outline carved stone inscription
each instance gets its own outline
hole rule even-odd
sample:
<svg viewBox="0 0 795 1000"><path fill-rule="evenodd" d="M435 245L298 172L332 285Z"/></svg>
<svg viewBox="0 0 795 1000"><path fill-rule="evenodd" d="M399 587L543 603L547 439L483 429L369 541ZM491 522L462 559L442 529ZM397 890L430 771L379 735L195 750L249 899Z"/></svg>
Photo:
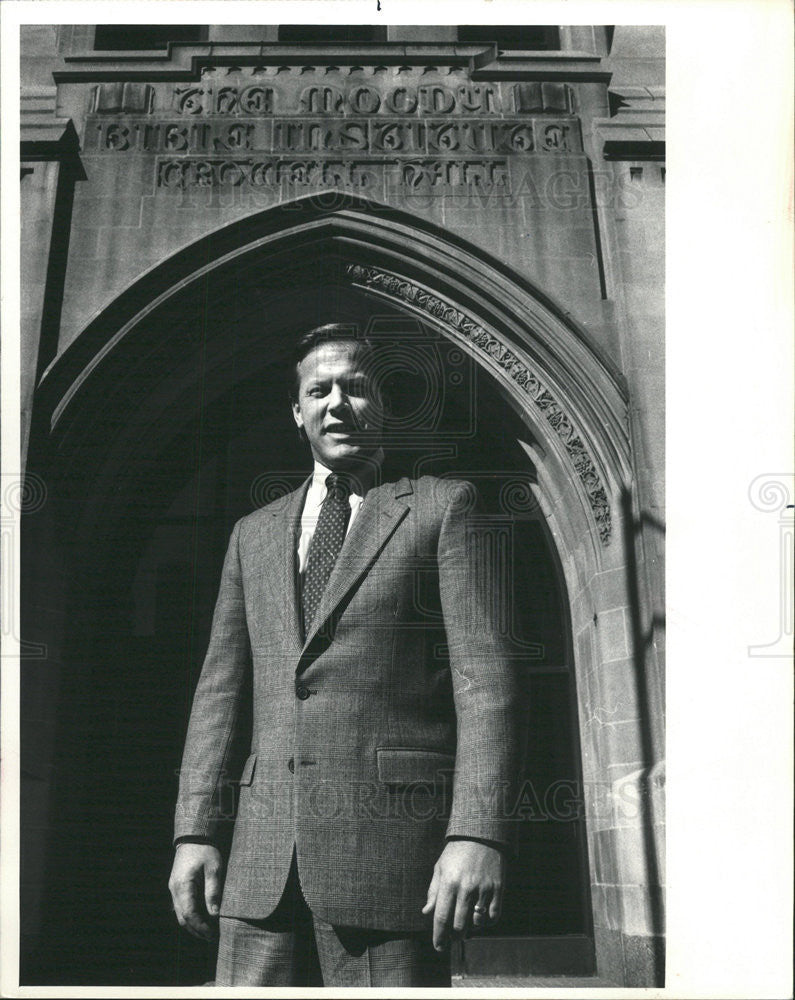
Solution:
<svg viewBox="0 0 795 1000"><path fill-rule="evenodd" d="M205 68L200 82L176 86L173 90L157 89L150 84L107 82L94 87L90 112L99 114L134 113L159 113L193 117L295 115L371 116L375 115L421 117L437 115L480 116L547 113L570 116L574 110L573 92L568 85L551 81L511 84L476 83L466 79L463 67L426 66L277 66L254 66L247 74L241 67Z"/></svg>
<svg viewBox="0 0 795 1000"><path fill-rule="evenodd" d="M452 121L444 119L417 121L393 120L361 120L318 118L186 122L141 120L122 118L110 121L105 117L89 119L85 140L85 152L116 153L128 152L189 155L245 151L264 153L346 153L372 155L387 153L408 156L456 153L462 155L528 153L568 153L581 151L578 133L572 120L526 119Z"/></svg>
<svg viewBox="0 0 795 1000"><path fill-rule="evenodd" d="M476 192L508 193L508 169L506 160L490 159L464 160L418 160L402 161L390 159L347 160L298 158L190 158L159 158L157 164L157 186L162 188L219 187L231 188L244 186L262 189L279 188L298 193L333 186L355 191L372 193L376 190L398 190L415 194L432 194L441 191L451 194L463 194Z"/></svg>
<svg viewBox="0 0 795 1000"><path fill-rule="evenodd" d="M156 186L161 189L248 187L263 190L287 185L304 190L339 186L372 194L390 190L444 194L468 190L509 195L508 157L582 154L582 141L571 88L559 83L489 84L470 81L462 67L424 66L282 66L208 67L197 82L176 85L109 82L93 87L83 146L85 153L113 157L139 155L156 157Z"/></svg>
<svg viewBox="0 0 795 1000"><path fill-rule="evenodd" d="M293 96L280 95L275 87L261 84L245 86L213 85L178 87L174 93L174 104L180 114L193 115L234 114L244 115L281 114L326 114L337 115L345 113L368 116L380 113L396 115L471 114L491 114L502 110L499 95L492 85L465 84L452 87L443 85L397 86L383 91L373 85L357 84L347 88L325 84L304 87Z"/></svg>

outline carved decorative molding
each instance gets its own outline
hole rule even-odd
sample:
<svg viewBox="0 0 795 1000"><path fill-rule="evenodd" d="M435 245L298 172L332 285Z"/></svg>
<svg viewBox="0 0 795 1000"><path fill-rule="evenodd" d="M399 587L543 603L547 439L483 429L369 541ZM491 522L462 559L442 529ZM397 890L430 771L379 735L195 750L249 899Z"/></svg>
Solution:
<svg viewBox="0 0 795 1000"><path fill-rule="evenodd" d="M146 84L126 82L99 83L95 88L91 110L98 114L117 114L121 113L136 114L149 114L153 109L154 88L150 85Z"/></svg>
<svg viewBox="0 0 795 1000"><path fill-rule="evenodd" d="M594 119L596 141L601 141L604 159L610 161L665 161L665 88L661 86L629 86L619 85L609 89L608 97L612 117L605 119Z"/></svg>
<svg viewBox="0 0 795 1000"><path fill-rule="evenodd" d="M21 94L20 123L20 148L22 161L48 160L71 161L82 177L82 169L79 165L79 139L71 119L58 117L56 113L56 88L25 88ZM24 177L30 172L22 172Z"/></svg>
<svg viewBox="0 0 795 1000"><path fill-rule="evenodd" d="M574 101L572 88L566 84L551 82L525 82L515 84L513 88L515 108L517 113L535 114L537 113L574 114Z"/></svg>
<svg viewBox="0 0 795 1000"><path fill-rule="evenodd" d="M587 494L602 543L607 545L612 535L611 511L607 495L594 463L570 418L542 382L517 355L492 333L486 330L463 312L442 299L407 280L382 269L358 264L349 264L346 269L346 275L354 281L386 293L423 311L433 318L446 324L504 370L532 401L562 442Z"/></svg>
<svg viewBox="0 0 795 1000"><path fill-rule="evenodd" d="M346 76L361 69L374 75L384 67L394 67L397 75L427 66L444 75L464 73L473 80L556 81L609 83L612 74L601 66L601 58L590 53L562 51L499 53L495 46L452 43L369 43L355 46L305 45L298 47L283 43L237 42L173 42L166 51L141 52L93 51L86 46L84 51L65 54L62 65L52 72L55 83L112 81L199 80L206 66L269 67L268 73L299 72L303 66L336 66Z"/></svg>

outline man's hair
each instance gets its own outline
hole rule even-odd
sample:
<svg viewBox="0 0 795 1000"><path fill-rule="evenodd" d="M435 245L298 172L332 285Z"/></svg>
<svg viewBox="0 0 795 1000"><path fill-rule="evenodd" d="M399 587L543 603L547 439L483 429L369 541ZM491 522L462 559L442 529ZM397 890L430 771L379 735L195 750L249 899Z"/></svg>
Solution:
<svg viewBox="0 0 795 1000"><path fill-rule="evenodd" d="M292 357L292 381L288 390L291 402L296 402L299 396L300 382L299 365L315 348L325 343L352 342L360 349L356 352L364 354L369 362L373 354L374 348L373 343L360 333L358 324L330 323L315 328L304 334L298 339L294 347Z"/></svg>

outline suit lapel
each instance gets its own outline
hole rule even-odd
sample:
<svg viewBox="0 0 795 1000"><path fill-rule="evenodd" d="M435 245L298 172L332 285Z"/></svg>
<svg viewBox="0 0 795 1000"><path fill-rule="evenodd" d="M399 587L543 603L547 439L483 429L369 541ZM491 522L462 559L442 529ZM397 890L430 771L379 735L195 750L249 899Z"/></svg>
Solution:
<svg viewBox="0 0 795 1000"><path fill-rule="evenodd" d="M304 644L305 649L343 598L380 553L410 508L406 498L413 492L409 480L405 478L396 483L388 483L369 490L344 542L330 577L312 626Z"/></svg>
<svg viewBox="0 0 795 1000"><path fill-rule="evenodd" d="M286 644L300 651L302 643L299 612L297 602L297 561L296 556L302 511L311 480L311 475L299 488L285 498L283 505L277 505L271 512L271 518L265 526L270 536L263 542L261 563L263 573L271 575L269 586L273 588L275 598L281 610Z"/></svg>

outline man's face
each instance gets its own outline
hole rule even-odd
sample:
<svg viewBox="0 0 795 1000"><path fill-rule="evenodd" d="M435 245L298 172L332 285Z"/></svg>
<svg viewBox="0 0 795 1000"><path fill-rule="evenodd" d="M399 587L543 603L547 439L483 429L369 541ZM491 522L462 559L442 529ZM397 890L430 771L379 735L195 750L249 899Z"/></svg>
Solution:
<svg viewBox="0 0 795 1000"><path fill-rule="evenodd" d="M347 341L330 341L314 348L297 366L300 379L297 402L292 404L294 418L299 428L304 428L315 459L331 469L341 469L352 466L370 457L379 448L382 411L377 391L362 364L362 351L355 343Z"/></svg>

